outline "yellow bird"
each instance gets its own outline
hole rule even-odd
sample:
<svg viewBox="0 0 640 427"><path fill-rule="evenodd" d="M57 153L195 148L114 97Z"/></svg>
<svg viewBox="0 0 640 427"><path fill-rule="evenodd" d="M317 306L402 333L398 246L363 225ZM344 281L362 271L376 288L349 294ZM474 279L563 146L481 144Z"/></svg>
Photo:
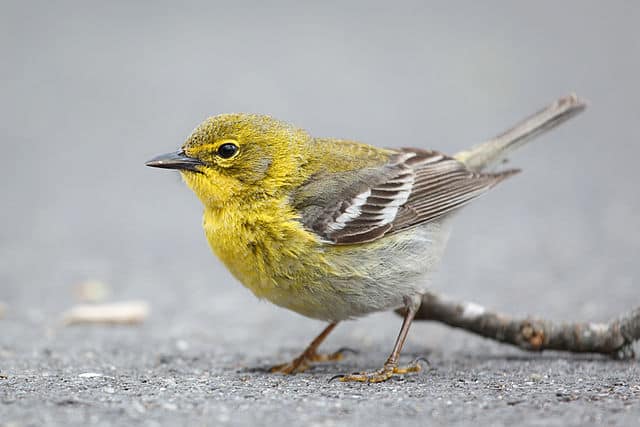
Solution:
<svg viewBox="0 0 640 427"><path fill-rule="evenodd" d="M393 350L383 367L377 371L341 376L342 381L384 382L395 374L419 371L419 364L399 368L399 355L430 275L439 263L448 239L452 214L459 208L514 174L518 170L506 170L495 173L483 172L488 166L498 163L508 151L522 144L527 137L505 142L493 141L453 156L418 148L382 149L354 141L313 137L303 130L267 116L240 113L219 115L206 120L193 131L179 151L157 157L147 162L148 166L179 170L184 180L200 199L204 207L203 227L212 250L240 282L259 297L308 317L330 323L299 357L288 363L274 367L271 371L289 374L304 371L313 362L341 359L341 354L321 355L316 349L339 322L375 312L404 308L405 317Z"/></svg>

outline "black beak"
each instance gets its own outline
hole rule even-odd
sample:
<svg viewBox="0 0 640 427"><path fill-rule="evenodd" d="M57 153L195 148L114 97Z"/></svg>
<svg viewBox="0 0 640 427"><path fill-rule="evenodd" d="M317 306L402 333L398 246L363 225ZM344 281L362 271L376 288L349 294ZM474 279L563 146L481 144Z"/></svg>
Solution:
<svg viewBox="0 0 640 427"><path fill-rule="evenodd" d="M196 168L204 164L198 159L187 156L181 149L180 151L159 155L150 160L145 163L146 166L169 169L187 170L197 172L201 172Z"/></svg>

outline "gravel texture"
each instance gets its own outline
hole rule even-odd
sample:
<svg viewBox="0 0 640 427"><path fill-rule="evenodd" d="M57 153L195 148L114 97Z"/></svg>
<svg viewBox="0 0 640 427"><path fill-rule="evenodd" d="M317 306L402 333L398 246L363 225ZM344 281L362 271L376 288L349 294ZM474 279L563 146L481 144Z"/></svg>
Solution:
<svg viewBox="0 0 640 427"><path fill-rule="evenodd" d="M510 164L525 171L461 213L442 270L432 283L435 290L514 314L534 314L557 320L605 320L639 303L640 195L638 191L640 46L636 43L640 6L633 2L575 1L527 6L497 2L374 4L368 2L330 5L213 3L5 2L1 9L0 131L3 165L0 241L0 426L99 425L514 425L539 426L640 425L640 364L558 353L528 354L438 325L418 322L410 333L403 361L426 355L433 369L378 385L328 383L334 374L379 367L390 351L401 322L392 312L340 325L323 348L331 351L346 345L361 352L335 365L323 365L293 377L272 376L259 369L295 356L324 326L254 299L210 254L200 230L200 206L174 173L144 168L144 160L176 147L204 116L227 111L262 111L307 127L315 135L349 137L380 145L430 147L451 153L492 135L572 89L592 102L589 111L515 156ZM150 317L140 326L63 326L62 314L77 302L76 286L86 280L107 284L106 301L145 300L152 307Z"/></svg>

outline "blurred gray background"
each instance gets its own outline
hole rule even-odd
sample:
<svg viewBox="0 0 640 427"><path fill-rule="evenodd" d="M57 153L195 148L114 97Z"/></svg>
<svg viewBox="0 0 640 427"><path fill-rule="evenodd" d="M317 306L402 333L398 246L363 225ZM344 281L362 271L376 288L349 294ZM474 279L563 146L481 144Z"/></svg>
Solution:
<svg viewBox="0 0 640 427"><path fill-rule="evenodd" d="M324 325L255 299L211 255L200 227L201 206L175 173L146 168L143 163L156 154L174 150L200 121L209 115L237 111L267 113L305 128L314 135L351 138L382 146L417 146L452 153L490 137L558 97L573 91L591 101L588 111L515 155L510 164L525 171L460 214L435 290L515 314L535 314L558 320L605 320L638 304L640 233L637 159L640 145L640 3L632 1L444 2L23 2L3 0L0 13L0 139L2 164L0 226L0 300L6 307L0 324L0 373L10 377L0 381L0 423L78 424L214 422L296 422L318 425L377 423L457 423L506 424L532 417L547 424L633 424L640 419L639 365L557 354L529 355L436 325L416 324L406 347L408 355L429 354L436 372L372 387L325 383L332 374L378 366L390 350L401 320L388 312L341 325L326 344L327 350L347 345L364 351L341 365L324 367L290 379L276 378L244 369L283 361L304 347ZM151 303L151 317L139 327L60 327L60 314L74 303L73 286L86 280L104 281L111 290L109 300L141 299ZM77 374L105 370L113 378L87 384ZM561 390L575 390L577 398L563 402ZM515 404L504 404L515 392L524 393ZM530 374L543 379L526 388ZM452 390L452 383L465 380L469 385Z"/></svg>

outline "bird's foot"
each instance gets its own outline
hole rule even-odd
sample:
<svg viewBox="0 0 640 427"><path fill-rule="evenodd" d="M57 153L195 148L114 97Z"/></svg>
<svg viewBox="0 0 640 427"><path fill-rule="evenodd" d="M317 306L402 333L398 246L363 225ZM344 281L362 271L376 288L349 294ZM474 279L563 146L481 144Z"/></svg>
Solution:
<svg viewBox="0 0 640 427"><path fill-rule="evenodd" d="M321 354L314 351L306 351L298 357L287 363L276 365L270 368L270 373L279 373L287 375L290 374L301 373L307 370L313 363L334 362L344 359L346 353L357 353L356 351L348 348L342 348L335 352L328 354Z"/></svg>
<svg viewBox="0 0 640 427"><path fill-rule="evenodd" d="M400 368L394 363L387 363L379 370L372 372L363 372L359 373L338 375L331 378L330 381L337 379L342 382L362 382L377 383L386 381L395 375L404 375L410 373L418 372L423 369L417 360L406 366Z"/></svg>

